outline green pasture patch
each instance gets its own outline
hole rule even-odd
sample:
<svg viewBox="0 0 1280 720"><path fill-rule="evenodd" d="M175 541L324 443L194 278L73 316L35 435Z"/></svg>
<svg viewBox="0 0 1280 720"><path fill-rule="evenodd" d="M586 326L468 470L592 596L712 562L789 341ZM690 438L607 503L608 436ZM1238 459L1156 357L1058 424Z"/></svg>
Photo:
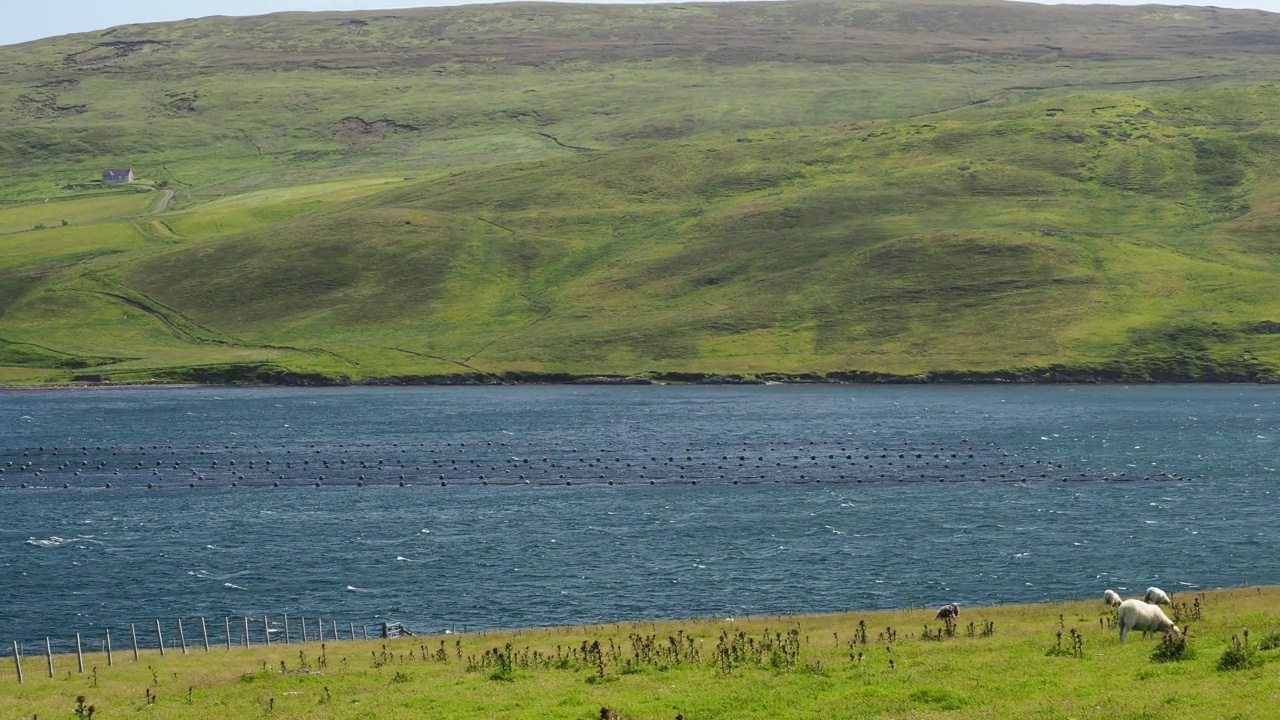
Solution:
<svg viewBox="0 0 1280 720"><path fill-rule="evenodd" d="M1096 600L966 608L953 626L940 625L933 608L850 612L829 615L714 618L616 623L581 627L515 629L382 640L333 640L227 649L190 643L189 651L144 649L139 661L117 650L111 665L102 651L85 653L85 673L78 672L75 655L54 656L54 678L47 677L44 658L29 651L23 659L25 682L18 684L13 662L0 665L0 718L74 716L79 698L99 716L138 714L176 720L217 715L330 718L491 717L496 715L587 720L611 715L640 720L709 717L758 718L923 718L1220 717L1267 718L1280 711L1280 699L1274 692L1280 657L1260 642L1280 625L1274 609L1277 588L1235 588L1175 596L1180 624L1191 623L1192 659L1158 664L1150 657L1159 640L1133 636L1119 643L1111 609ZM1251 628L1252 667L1241 670L1219 670L1219 659L1241 639L1243 627ZM1046 655L1046 649L1075 632L1079 652ZM1190 617L1192 600L1199 600L1198 616Z"/></svg>
<svg viewBox="0 0 1280 720"><path fill-rule="evenodd" d="M26 367L0 366L0 380L3 384L17 386L34 385L48 382L55 378L46 370Z"/></svg>
<svg viewBox="0 0 1280 720"><path fill-rule="evenodd" d="M5 340L38 343L59 352L132 358L162 356L167 348L191 346L191 336L163 319L162 315L121 299L107 291L84 285L66 285L59 282L50 284L31 292L9 307L5 314Z"/></svg>
<svg viewBox="0 0 1280 720"><path fill-rule="evenodd" d="M0 205L0 236L40 229L95 224L105 221L131 217L144 213L158 202L159 194L130 192L83 198L66 199L52 198L46 202L37 202L20 205Z"/></svg>
<svg viewBox="0 0 1280 720"><path fill-rule="evenodd" d="M0 268L13 267L29 267L53 264L62 264L72 261L99 257L145 246L146 240L133 225L115 222L81 226L54 227L22 233L0 235Z"/></svg>
<svg viewBox="0 0 1280 720"><path fill-rule="evenodd" d="M208 213L243 207L259 208L277 205L287 205L321 198L339 201L360 197L368 194L379 186L403 181L401 177L370 177L303 185L282 187L248 193L210 202L190 208L191 211Z"/></svg>
<svg viewBox="0 0 1280 720"><path fill-rule="evenodd" d="M167 228L180 237L186 239L205 239L242 233L261 226L288 219L294 216L327 208L336 203L341 203L377 192L384 185L394 182L404 182L402 178L365 178L254 191L184 208L181 212L172 213L163 218Z"/></svg>
<svg viewBox="0 0 1280 720"><path fill-rule="evenodd" d="M0 365L13 367L20 366L76 370L113 363L118 358L73 355L56 351L34 343L13 342L0 340Z"/></svg>

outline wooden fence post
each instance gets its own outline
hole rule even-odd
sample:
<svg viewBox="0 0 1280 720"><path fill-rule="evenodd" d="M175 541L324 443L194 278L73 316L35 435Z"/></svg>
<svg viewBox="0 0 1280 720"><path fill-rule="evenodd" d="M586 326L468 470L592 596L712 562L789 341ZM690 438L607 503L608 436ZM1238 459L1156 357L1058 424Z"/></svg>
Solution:
<svg viewBox="0 0 1280 720"><path fill-rule="evenodd" d="M225 637L226 645L228 652L231 648L231 638L230 631L229 616L224 616L225 632Z"/></svg>
<svg viewBox="0 0 1280 720"><path fill-rule="evenodd" d="M135 625L131 623L130 627L132 640L133 654L136 662L139 658L139 652L136 633L136 629Z"/></svg>
<svg viewBox="0 0 1280 720"><path fill-rule="evenodd" d="M350 639L354 641L356 638L354 630L354 622L350 623Z"/></svg>
<svg viewBox="0 0 1280 720"><path fill-rule="evenodd" d="M210 650L206 623L204 618L202 615L201 620L201 624L202 634L204 645L206 652Z"/></svg>
<svg viewBox="0 0 1280 720"><path fill-rule="evenodd" d="M367 625L362 625L364 638L367 641L369 638Z"/></svg>
<svg viewBox="0 0 1280 720"><path fill-rule="evenodd" d="M339 640L338 631L336 620L332 620L332 637L335 642Z"/></svg>
<svg viewBox="0 0 1280 720"><path fill-rule="evenodd" d="M77 631L76 636L76 648L78 664L78 672L83 675L84 667L81 640L81 635Z"/></svg>
<svg viewBox="0 0 1280 720"><path fill-rule="evenodd" d="M105 631L105 646L108 664L109 667L113 665L113 657L109 629Z"/></svg>
<svg viewBox="0 0 1280 720"><path fill-rule="evenodd" d="M54 678L54 668L51 650L50 640L48 636L46 636L46 654L48 669L49 678Z"/></svg>
<svg viewBox="0 0 1280 720"><path fill-rule="evenodd" d="M264 614L264 629L265 643L269 648L271 641L269 633L270 629L269 624L269 615Z"/></svg>
<svg viewBox="0 0 1280 720"><path fill-rule="evenodd" d="M302 637L302 641L305 645L306 641L307 643L306 625L305 617L300 617L300 624Z"/></svg>
<svg viewBox="0 0 1280 720"><path fill-rule="evenodd" d="M243 617L244 631L244 646L246 649L250 647L249 632L249 618L246 616Z"/></svg>
<svg viewBox="0 0 1280 720"><path fill-rule="evenodd" d="M284 636L286 645L290 644L288 617L286 613L283 617L284 629Z"/></svg>
<svg viewBox="0 0 1280 720"><path fill-rule="evenodd" d="M317 625L319 633L319 642L324 642L323 630L324 628L322 619L317 619Z"/></svg>
<svg viewBox="0 0 1280 720"><path fill-rule="evenodd" d="M181 617L177 621L178 632L182 651L184 655L188 653Z"/></svg>
<svg viewBox="0 0 1280 720"><path fill-rule="evenodd" d="M156 623L156 627L160 654L163 658L164 652L164 645L160 622L157 618Z"/></svg>
<svg viewBox="0 0 1280 720"><path fill-rule="evenodd" d="M21 663L21 659L17 641L13 642L14 657L18 680L19 684L23 684L24 680Z"/></svg>

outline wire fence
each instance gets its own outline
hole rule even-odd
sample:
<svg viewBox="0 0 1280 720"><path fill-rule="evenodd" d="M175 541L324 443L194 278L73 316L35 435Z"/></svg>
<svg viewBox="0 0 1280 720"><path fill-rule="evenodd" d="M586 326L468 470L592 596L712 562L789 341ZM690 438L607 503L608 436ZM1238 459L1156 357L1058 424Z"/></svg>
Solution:
<svg viewBox="0 0 1280 720"><path fill-rule="evenodd" d="M35 641L13 640L0 645L0 655L11 658L13 671L18 683L23 683L32 672L46 672L51 679L59 671L70 672L68 668L55 666L66 661L65 655L75 654L76 672L85 673L85 653L104 655L108 666L121 661L139 661L144 654L189 653L299 643L389 639L416 635L402 623L385 621L370 624L319 617L280 615L275 616L225 616L212 622L204 617L135 623L85 634L78 632L68 636L46 636Z"/></svg>

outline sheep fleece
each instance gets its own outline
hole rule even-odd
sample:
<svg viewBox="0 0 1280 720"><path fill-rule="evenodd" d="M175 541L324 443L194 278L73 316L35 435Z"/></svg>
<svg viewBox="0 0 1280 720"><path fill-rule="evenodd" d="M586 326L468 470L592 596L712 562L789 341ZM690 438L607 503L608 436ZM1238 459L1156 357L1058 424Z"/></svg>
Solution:
<svg viewBox="0 0 1280 720"><path fill-rule="evenodd" d="M1145 633L1154 632L1179 631L1172 621L1168 618L1160 607L1135 599L1130 599L1122 602L1117 611L1117 618L1119 627L1120 641L1124 642L1130 630L1139 630Z"/></svg>

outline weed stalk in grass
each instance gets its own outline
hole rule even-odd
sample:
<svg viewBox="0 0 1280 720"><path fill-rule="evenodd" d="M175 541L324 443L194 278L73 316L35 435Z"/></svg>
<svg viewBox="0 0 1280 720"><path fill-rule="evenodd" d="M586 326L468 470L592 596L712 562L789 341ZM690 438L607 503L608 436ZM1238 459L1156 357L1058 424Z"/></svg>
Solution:
<svg viewBox="0 0 1280 720"><path fill-rule="evenodd" d="M828 674L827 670L821 660L813 660L805 663L802 669L807 674L826 677Z"/></svg>
<svg viewBox="0 0 1280 720"><path fill-rule="evenodd" d="M922 635L922 639L926 640L941 641L947 638L955 638L957 626L955 619L950 617L944 617L944 626L932 631L926 623ZM972 637L972 623L970 623L970 637Z"/></svg>
<svg viewBox="0 0 1280 720"><path fill-rule="evenodd" d="M1258 645L1259 650L1265 651L1280 648L1280 630L1273 630L1263 638L1261 642Z"/></svg>
<svg viewBox="0 0 1280 720"><path fill-rule="evenodd" d="M778 632L771 633L767 628L759 639L748 635L744 630L731 635L728 631L722 631L715 650L715 664L722 674L731 674L735 668L746 665L779 669L790 669L797 664L800 652L800 633L798 628L790 629L785 636ZM677 651L681 646L673 636L670 643Z"/></svg>
<svg viewBox="0 0 1280 720"><path fill-rule="evenodd" d="M1202 607L1200 597L1194 597L1192 604L1182 603L1175 603L1173 609L1174 619L1175 623L1183 623L1189 621L1198 621L1202 620Z"/></svg>
<svg viewBox="0 0 1280 720"><path fill-rule="evenodd" d="M1261 666L1266 661L1251 644L1249 638L1249 632L1246 627L1243 631L1244 638L1242 642L1239 635L1232 635L1231 645L1224 651L1217 664L1217 668L1222 671L1244 670Z"/></svg>
<svg viewBox="0 0 1280 720"><path fill-rule="evenodd" d="M1061 629L1056 632L1054 645L1048 649L1045 654L1050 657L1073 657L1079 659L1084 658L1084 646L1083 635L1074 627L1069 630L1068 634L1071 640L1071 647L1064 647L1063 642L1064 633Z"/></svg>
<svg viewBox="0 0 1280 720"><path fill-rule="evenodd" d="M1189 643L1190 628L1186 627L1180 634L1172 631L1164 633L1160 643L1154 649L1151 656L1152 662L1160 663L1165 662L1179 662L1192 659L1195 655L1194 650Z"/></svg>

